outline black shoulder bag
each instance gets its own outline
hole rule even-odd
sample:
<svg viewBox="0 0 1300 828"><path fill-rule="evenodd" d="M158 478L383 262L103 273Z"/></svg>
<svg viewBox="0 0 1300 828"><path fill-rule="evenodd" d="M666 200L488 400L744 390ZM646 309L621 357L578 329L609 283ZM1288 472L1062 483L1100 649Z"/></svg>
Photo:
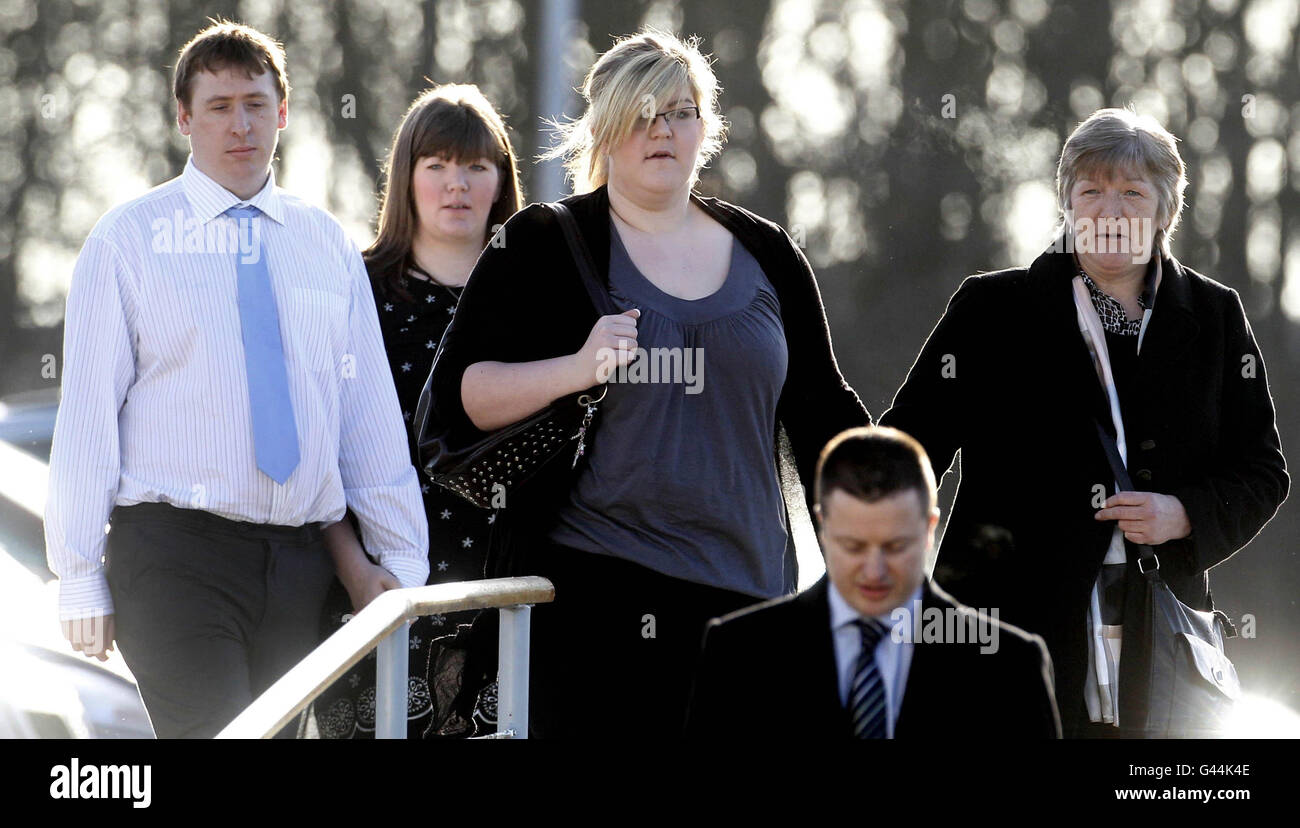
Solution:
<svg viewBox="0 0 1300 828"><path fill-rule="evenodd" d="M1150 661L1148 673L1142 677L1147 702L1145 723L1120 723L1123 728L1136 727L1149 737L1221 736L1221 728L1241 692L1237 673L1224 651L1224 639L1236 636L1236 630L1222 611L1198 611L1184 604L1171 590L1160 574L1160 560L1151 546L1137 544L1136 566L1145 583L1143 631L1150 643ZM1135 491L1113 437L1095 420L1096 427L1116 480L1123 490ZM1125 625L1135 619L1124 618Z"/></svg>
<svg viewBox="0 0 1300 828"><path fill-rule="evenodd" d="M595 388L560 399L529 417L491 433L471 446L455 450L448 445L445 431L428 432L428 415L415 418L420 430L417 436L418 451L425 472L431 481L454 492L474 505L486 509L501 505L520 488L561 457L571 457L571 467L575 467L586 450L586 441L600 402L608 389L607 385L598 395ZM613 315L619 312L598 276L590 253L580 235L576 221L566 205L558 202L543 205L553 211L564 234L580 277L599 315ZM432 383L426 381L417 410L426 413L431 405Z"/></svg>

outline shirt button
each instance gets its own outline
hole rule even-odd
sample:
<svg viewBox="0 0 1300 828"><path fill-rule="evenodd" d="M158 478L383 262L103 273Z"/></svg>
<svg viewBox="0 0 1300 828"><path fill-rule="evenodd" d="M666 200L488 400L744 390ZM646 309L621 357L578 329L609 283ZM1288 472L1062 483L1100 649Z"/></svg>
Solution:
<svg viewBox="0 0 1300 828"><path fill-rule="evenodd" d="M1152 472L1147 469L1140 469L1136 475L1138 479L1144 482L1149 482L1152 478Z"/></svg>
<svg viewBox="0 0 1300 828"><path fill-rule="evenodd" d="M1155 448L1155 441L1148 439L1140 442L1140 449L1144 451L1149 451Z"/></svg>

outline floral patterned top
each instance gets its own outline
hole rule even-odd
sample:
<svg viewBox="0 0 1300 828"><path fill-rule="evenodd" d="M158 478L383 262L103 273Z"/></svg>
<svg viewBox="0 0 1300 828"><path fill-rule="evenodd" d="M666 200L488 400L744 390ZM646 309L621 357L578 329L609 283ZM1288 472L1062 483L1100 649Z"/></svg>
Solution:
<svg viewBox="0 0 1300 828"><path fill-rule="evenodd" d="M415 267L400 282L411 298L375 293L381 330L398 398L407 428L413 463L419 467L410 425L439 343L456 310L462 288L439 284ZM411 656L408 701L408 737L413 738L467 734L468 723L447 717L436 708L447 708L445 676L454 674L458 656L450 643L459 626L472 623L475 611L420 618L409 630ZM496 517L421 477L424 506L428 520L430 574L427 584L479 579L483 577L489 530ZM323 738L368 738L373 736L375 704L375 655L373 651L316 700L317 727ZM351 617L352 609L345 589L337 582L326 607L323 634L331 634ZM495 729L495 684L483 691L475 710L473 729L481 734Z"/></svg>

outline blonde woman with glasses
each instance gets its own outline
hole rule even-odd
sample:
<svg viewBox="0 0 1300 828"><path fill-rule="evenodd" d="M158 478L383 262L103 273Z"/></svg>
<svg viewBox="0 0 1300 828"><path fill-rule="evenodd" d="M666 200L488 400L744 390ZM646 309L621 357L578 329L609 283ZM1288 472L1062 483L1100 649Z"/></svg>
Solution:
<svg viewBox="0 0 1300 828"><path fill-rule="evenodd" d="M556 600L534 610L531 717L533 735L555 737L611 732L630 738L672 737L680 734L704 627L709 618L794 591L797 582L787 512L810 490L818 452L841 429L870 423L869 415L837 368L816 280L802 253L778 225L718 199L693 193L701 167L721 150L725 131L716 79L695 41L650 30L618 42L595 62L582 87L587 111L567 127L553 155L564 158L579 195L564 199L619 314L598 314L552 211L534 204L506 223L502 246L490 245L474 269L430 381L429 433L441 433L449 444L469 445L568 396L604 394L580 455L511 496L494 527L493 554L497 574L540 574L553 580ZM791 475L779 476L782 426L789 439Z"/></svg>

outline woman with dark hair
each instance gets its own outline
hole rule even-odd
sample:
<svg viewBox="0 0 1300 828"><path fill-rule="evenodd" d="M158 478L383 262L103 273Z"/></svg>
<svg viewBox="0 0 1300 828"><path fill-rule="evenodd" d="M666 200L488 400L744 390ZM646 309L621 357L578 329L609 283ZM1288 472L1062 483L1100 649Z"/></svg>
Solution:
<svg viewBox="0 0 1300 828"><path fill-rule="evenodd" d="M377 239L362 253L372 281L383 338L398 396L408 427L440 340L455 311L470 271L492 236L522 204L516 158L500 115L474 85L444 85L426 91L412 103L397 131L387 161L387 184L382 198ZM475 726L448 710L443 683L435 681L445 666L454 676L458 655L440 647L473 613L422 617L412 625L408 733L411 738L468 734ZM475 508L425 480L422 487L429 528L430 584L481 578L492 514ZM334 558L338 579L327 610L327 635L384 590L399 587L393 575L373 561L378 550L363 550L349 519L326 528L325 540ZM373 735L375 708L375 661L373 652L317 699L315 710L320 734L328 739ZM490 687L473 713L478 727L490 726L495 718Z"/></svg>
<svg viewBox="0 0 1300 828"><path fill-rule="evenodd" d="M923 444L940 479L961 450L961 484L942 541L933 577L963 604L1000 610L1002 620L1044 637L1055 667L1057 698L1065 737L1148 736L1146 687L1152 648L1143 574L1155 568L1177 598L1199 612L1214 610L1207 572L1247 544L1275 513L1290 487L1262 358L1237 292L1182 265L1169 249L1184 204L1185 169L1173 136L1154 120L1120 108L1094 112L1066 141L1058 165L1057 194L1064 221L1057 242L1027 267L970 276L955 293L881 422L908 432ZM1125 462L1135 490L1117 491L1118 461ZM1139 558L1140 545L1154 549L1156 564Z"/></svg>
<svg viewBox="0 0 1300 828"><path fill-rule="evenodd" d="M533 610L530 726L534 736L608 735L612 738L680 737L704 627L710 618L795 590L797 583L788 508L802 512L819 452L831 437L848 427L869 424L869 415L837 369L815 276L799 249L780 227L741 208L693 193L700 168L720 149L724 131L713 72L695 44L658 31L620 40L594 64L583 87L588 112L567 128L559 149L581 194L564 200L618 314L597 311L553 210L534 204L507 222L508 245L484 250L438 356L418 430L459 451L563 398L604 394L590 428L551 471L508 500L492 535L499 573L541 575L555 583L555 601ZM781 425L793 451L779 453Z"/></svg>

